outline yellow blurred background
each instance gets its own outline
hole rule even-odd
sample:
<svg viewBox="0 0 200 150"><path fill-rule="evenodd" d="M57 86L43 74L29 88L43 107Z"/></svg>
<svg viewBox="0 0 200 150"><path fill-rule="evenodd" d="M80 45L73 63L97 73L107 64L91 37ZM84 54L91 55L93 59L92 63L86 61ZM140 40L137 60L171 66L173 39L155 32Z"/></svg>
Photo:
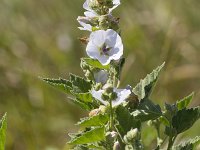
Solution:
<svg viewBox="0 0 200 150"><path fill-rule="evenodd" d="M76 20L77 17L83 15L84 11L82 7L84 0L0 0L0 117L4 112L8 112L8 130L6 148L8 150L55 150L66 149L66 143L69 138L66 133L77 131L78 127L74 125L80 117L85 117L87 113L76 106L68 100L66 95L50 87L38 79L38 76L54 78L62 77L67 79L70 72L84 76L79 66L80 58L86 56L85 51L85 45L80 44L78 37L87 36L88 32L77 30L79 25ZM123 70L122 81L122 87L128 84L133 86L149 72L166 60L166 66L162 72L157 85L152 96L152 99L163 106L164 102L172 103L181 98L188 95L194 90L196 94L191 106L196 106L200 104L200 11L199 13L200 3L196 0L181 0L176 1L172 0L165 1L157 0L152 1L146 0L121 0L122 5L115 10L113 14L120 17L120 24L124 46L124 55L126 58L126 63ZM193 137L200 134L199 126L200 122L197 122L193 127L184 134L180 135L178 139ZM144 140L149 147L155 142L155 133L143 132Z"/></svg>

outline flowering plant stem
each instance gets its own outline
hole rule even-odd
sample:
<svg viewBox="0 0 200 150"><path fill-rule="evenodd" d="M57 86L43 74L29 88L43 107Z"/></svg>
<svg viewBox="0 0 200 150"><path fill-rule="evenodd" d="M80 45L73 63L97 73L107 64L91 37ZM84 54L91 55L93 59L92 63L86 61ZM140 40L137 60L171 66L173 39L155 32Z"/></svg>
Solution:
<svg viewBox="0 0 200 150"><path fill-rule="evenodd" d="M193 148L200 140L200 136L199 136L184 143L174 146L175 138L180 134L191 128L194 123L200 118L200 107L188 108L188 107L193 98L194 92L173 104L167 104L166 102L163 111L160 106L153 101L150 97L152 90L165 63L159 66L155 69L143 79L134 87L128 85L122 89L118 89L120 85L120 78L125 58L123 58L123 45L121 37L119 34L119 19L112 16L112 11L120 5L120 0L86 0L83 7L86 11L84 17L78 17L78 21L82 27L79 27L79 29L91 32L89 38L82 38L87 45L86 48L86 53L90 58L81 58L81 67L86 77L81 77L70 73L70 79L53 79L43 78L44 81L68 94L73 95L69 98L77 105L88 112L89 116L81 119L77 124L82 128L77 134L69 134L71 141L69 141L69 145L75 150L85 149L87 150L98 149L103 150L107 149L120 150L142 150L146 148L149 149L149 145L145 145L142 141L142 125L148 122L148 125L153 126L157 132L157 145L155 145L155 150L164 149L171 150L180 150L188 148ZM164 133L168 138L168 146L164 145L163 137ZM163 126L164 130L160 127Z"/></svg>
<svg viewBox="0 0 200 150"><path fill-rule="evenodd" d="M110 130L111 132L114 128L114 124L113 111L112 105L112 101L111 99L109 104L110 106Z"/></svg>

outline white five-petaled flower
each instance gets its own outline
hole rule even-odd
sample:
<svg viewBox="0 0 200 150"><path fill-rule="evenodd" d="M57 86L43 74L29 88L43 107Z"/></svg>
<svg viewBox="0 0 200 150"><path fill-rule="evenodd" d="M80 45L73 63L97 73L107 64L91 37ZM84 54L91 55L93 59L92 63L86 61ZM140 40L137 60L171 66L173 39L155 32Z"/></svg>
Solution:
<svg viewBox="0 0 200 150"><path fill-rule="evenodd" d="M123 54L123 46L121 38L118 34L118 33L111 29L109 29L105 31L103 30L99 30L91 33L90 35L89 42L86 48L87 55L93 59L97 59L102 65L107 65L109 64L111 60L119 60Z"/></svg>
<svg viewBox="0 0 200 150"><path fill-rule="evenodd" d="M105 84L108 78L108 72L104 70L100 70L100 71L94 73L94 77L96 82L99 83Z"/></svg>
<svg viewBox="0 0 200 150"><path fill-rule="evenodd" d="M89 3L94 0L86 0L84 4L83 3L83 8L88 11L84 12L85 16L90 17L100 16L96 13L96 12L89 7ZM116 7L120 5L120 0L113 0L113 7L109 9L109 13L111 13Z"/></svg>
<svg viewBox="0 0 200 150"><path fill-rule="evenodd" d="M114 88L113 91L114 92L117 94L117 98L114 100L112 100L112 107L115 107L121 104L128 98L131 93L131 91L126 89L120 89ZM98 100L103 104L105 105L109 105L109 102L102 99L102 95L104 91L105 90L100 90L98 91L92 90L91 93L94 98Z"/></svg>

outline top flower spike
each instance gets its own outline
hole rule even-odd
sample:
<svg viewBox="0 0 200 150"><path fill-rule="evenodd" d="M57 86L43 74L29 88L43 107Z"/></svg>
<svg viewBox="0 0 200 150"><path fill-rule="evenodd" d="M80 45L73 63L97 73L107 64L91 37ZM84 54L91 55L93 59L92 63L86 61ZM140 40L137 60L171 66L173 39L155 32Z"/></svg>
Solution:
<svg viewBox="0 0 200 150"><path fill-rule="evenodd" d="M86 15L84 16L90 17L94 17L96 16L109 14L118 6L120 5L120 0L86 0L84 4L83 3L83 8L87 10L84 14ZM101 7L98 6L103 6Z"/></svg>

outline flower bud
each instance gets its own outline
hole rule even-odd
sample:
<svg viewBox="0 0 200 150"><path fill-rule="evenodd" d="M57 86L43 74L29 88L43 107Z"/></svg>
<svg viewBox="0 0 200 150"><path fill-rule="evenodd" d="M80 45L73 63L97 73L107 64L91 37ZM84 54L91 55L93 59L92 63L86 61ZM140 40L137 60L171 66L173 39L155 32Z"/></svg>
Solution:
<svg viewBox="0 0 200 150"><path fill-rule="evenodd" d="M107 109L107 107L103 105L100 105L99 109L101 113L104 113L102 114L106 113Z"/></svg>
<svg viewBox="0 0 200 150"><path fill-rule="evenodd" d="M113 92L113 88L111 84L105 84L103 88L104 89L106 93L112 93Z"/></svg>
<svg viewBox="0 0 200 150"><path fill-rule="evenodd" d="M97 109L93 109L95 110L91 110L89 113L89 117L96 116L99 112L101 110Z"/></svg>
<svg viewBox="0 0 200 150"><path fill-rule="evenodd" d="M99 11L100 5L98 1L99 0L90 0L89 5L89 7L93 10L97 12Z"/></svg>
<svg viewBox="0 0 200 150"><path fill-rule="evenodd" d="M102 83L96 83L94 89L97 91L101 89L102 87Z"/></svg>
<svg viewBox="0 0 200 150"><path fill-rule="evenodd" d="M113 150L120 150L120 145L118 141L116 141L113 146Z"/></svg>
<svg viewBox="0 0 200 150"><path fill-rule="evenodd" d="M149 120L147 123L148 126L152 126L153 123L152 120Z"/></svg>
<svg viewBox="0 0 200 150"><path fill-rule="evenodd" d="M88 70L86 70L85 75L88 79L93 79L93 74Z"/></svg>
<svg viewBox="0 0 200 150"><path fill-rule="evenodd" d="M118 99L116 98L118 97L116 92L113 92L109 94L109 98L112 100Z"/></svg>
<svg viewBox="0 0 200 150"><path fill-rule="evenodd" d="M111 25L108 15L103 15L99 17L99 25L100 29L106 30L107 29L111 26Z"/></svg>
<svg viewBox="0 0 200 150"><path fill-rule="evenodd" d="M103 93L102 94L101 98L106 101L110 100L109 99L109 95L105 92Z"/></svg>
<svg viewBox="0 0 200 150"><path fill-rule="evenodd" d="M127 133L124 137L125 142L130 143L138 136L139 132L137 128L133 129L128 132Z"/></svg>
<svg viewBox="0 0 200 150"><path fill-rule="evenodd" d="M106 137L107 141L114 142L114 141L116 138L118 134L116 133L118 132L113 131L112 132L108 132L106 133Z"/></svg>

